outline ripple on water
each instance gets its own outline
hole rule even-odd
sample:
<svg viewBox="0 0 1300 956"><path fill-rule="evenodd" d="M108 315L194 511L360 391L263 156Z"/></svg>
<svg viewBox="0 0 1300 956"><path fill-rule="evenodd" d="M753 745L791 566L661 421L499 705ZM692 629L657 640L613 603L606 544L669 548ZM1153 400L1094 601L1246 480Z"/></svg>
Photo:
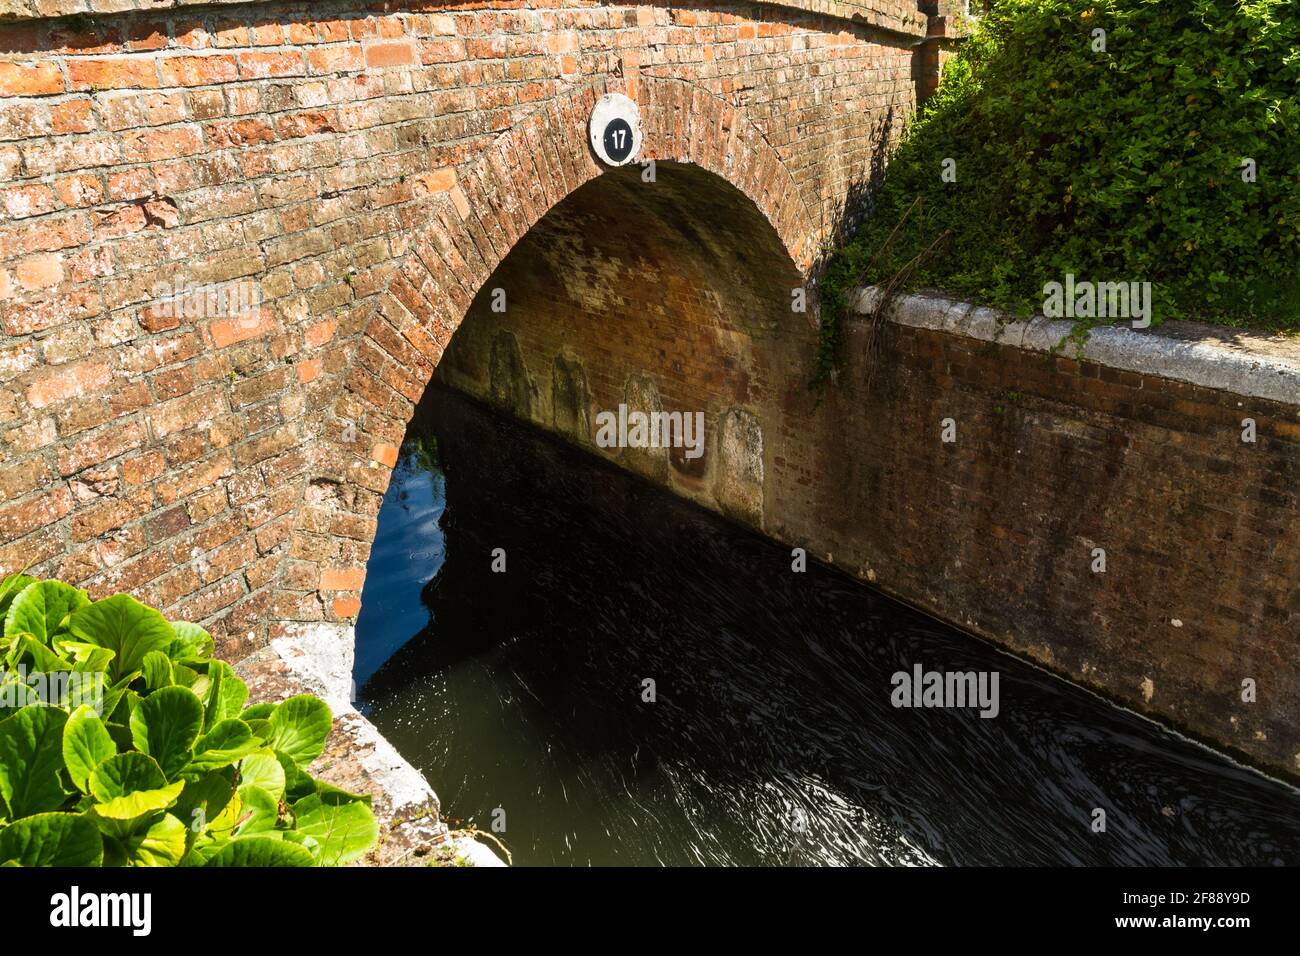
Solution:
<svg viewBox="0 0 1300 956"><path fill-rule="evenodd" d="M1296 862L1300 839L1300 795L821 567L790 573L789 551L456 396L433 389L412 429L437 433L442 470L423 468L405 455L384 500L358 627L358 680L365 710L402 753L429 776L449 817L487 827L502 810L515 863L837 865L1102 864L1272 864ZM891 674L919 663L927 670L998 671L1001 712L985 720L973 710L893 708ZM493 548L507 550L507 574L490 572ZM1094 808L1106 810L1106 833L1090 829ZM640 699L646 678L655 680L655 703Z"/></svg>

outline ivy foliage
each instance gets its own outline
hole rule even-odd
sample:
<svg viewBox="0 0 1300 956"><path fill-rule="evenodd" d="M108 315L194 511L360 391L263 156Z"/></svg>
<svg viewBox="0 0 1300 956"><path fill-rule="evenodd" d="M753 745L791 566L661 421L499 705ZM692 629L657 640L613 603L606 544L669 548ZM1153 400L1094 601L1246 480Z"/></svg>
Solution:
<svg viewBox="0 0 1300 956"><path fill-rule="evenodd" d="M945 231L950 234L939 250L915 263L905 286L937 289L1025 315L1042 306L1044 284L1072 274L1079 280L1152 282L1154 323L1173 317L1291 331L1300 329L1300 4L1285 0L998 0L946 68L939 91L923 106L890 162L869 218L829 264L821 285L823 366L838 347L836 319L844 312L846 289L860 282L884 283L908 268ZM944 160L953 160L954 182L943 180Z"/></svg>
<svg viewBox="0 0 1300 956"><path fill-rule="evenodd" d="M212 658L213 638L196 624L168 621L157 611L121 594L91 602L85 592L60 582L13 575L0 585L0 866L288 866L340 865L364 855L378 837L368 797L355 796L314 778L304 769L322 753L333 721L327 704L310 694L247 707L248 689L228 664Z"/></svg>

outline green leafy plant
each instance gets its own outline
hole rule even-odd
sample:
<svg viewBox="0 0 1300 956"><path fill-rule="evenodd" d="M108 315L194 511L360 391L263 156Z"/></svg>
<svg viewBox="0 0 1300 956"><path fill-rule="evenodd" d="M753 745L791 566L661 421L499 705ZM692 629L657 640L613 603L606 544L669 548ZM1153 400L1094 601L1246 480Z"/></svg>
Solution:
<svg viewBox="0 0 1300 956"><path fill-rule="evenodd" d="M91 602L85 592L65 584L13 574L0 587L0 866L319 866L344 864L365 854L378 837L368 798L351 794L312 777L305 768L322 753L333 721L327 704L310 694L247 707L248 688L228 664L213 658L213 638L196 624L167 621L159 612L121 594Z"/></svg>
<svg viewBox="0 0 1300 956"><path fill-rule="evenodd" d="M1300 54L1300 20L1294 0L1000 0L984 15L893 154L867 220L828 263L820 289L825 331L817 376L824 379L838 343L835 330L852 285L889 283L903 273L905 287L937 289L1023 315L1042 307L1044 284L1070 274L1090 281L1151 281L1155 323L1172 318L1300 331ZM950 237L936 256L924 252L945 233ZM1084 319L1078 334L1103 320Z"/></svg>

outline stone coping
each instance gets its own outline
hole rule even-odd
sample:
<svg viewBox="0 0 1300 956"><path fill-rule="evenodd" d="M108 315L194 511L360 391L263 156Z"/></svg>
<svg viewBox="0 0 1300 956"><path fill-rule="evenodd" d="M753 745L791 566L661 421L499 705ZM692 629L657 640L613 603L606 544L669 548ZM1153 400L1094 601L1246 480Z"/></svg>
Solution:
<svg viewBox="0 0 1300 956"><path fill-rule="evenodd" d="M0 20L34 20L79 15L105 15L134 12L164 12L185 8L208 7L224 8L259 5L301 6L293 0L0 0ZM718 6L739 6L753 5L800 10L851 21L882 30L915 38L918 42L926 38L929 26L927 15L918 11L915 3L904 0L764 0L738 0ZM456 9L466 4L453 2L435 4L415 2L408 4L398 1L358 4L354 12L390 13L408 6L415 12L424 13ZM561 5L556 0L542 1L526 9L547 10ZM629 0L627 6L636 6L635 0Z"/></svg>
<svg viewBox="0 0 1300 956"><path fill-rule="evenodd" d="M1300 407L1300 339L1179 320L1137 330L1127 324L1093 327L1081 350L1068 343L1061 354L1107 366ZM1037 316L1027 320L1017 320L995 309L949 299L936 294L920 293L897 296L890 310L889 320L904 326L940 331L988 342L1048 353L1070 334L1074 322ZM873 285L858 290L849 297L856 313L872 314L882 292Z"/></svg>
<svg viewBox="0 0 1300 956"><path fill-rule="evenodd" d="M270 646L233 665L250 687L250 702L278 701L297 694L314 693L326 701L334 715L334 726L323 754L311 767L311 772L332 784L352 792L369 794L380 829L379 842L359 864L376 866L424 866L436 862L456 865L505 866L489 847L469 837L453 833L439 818L439 799L421 773L407 761L351 703L354 628L340 624L284 624Z"/></svg>

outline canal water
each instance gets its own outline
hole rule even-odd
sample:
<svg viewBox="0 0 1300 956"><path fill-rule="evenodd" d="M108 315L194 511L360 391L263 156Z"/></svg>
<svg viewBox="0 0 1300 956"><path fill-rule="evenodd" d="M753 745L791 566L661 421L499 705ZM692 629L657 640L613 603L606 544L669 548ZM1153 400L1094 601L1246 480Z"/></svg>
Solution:
<svg viewBox="0 0 1300 956"><path fill-rule="evenodd" d="M435 386L420 406L383 505L357 629L356 675L361 709L437 789L448 822L500 833L516 864L809 864L1293 864L1300 861L1300 794L819 566L794 574L789 550L679 500L553 439ZM997 716L969 707L895 707L895 674L923 670L998 674Z"/></svg>

